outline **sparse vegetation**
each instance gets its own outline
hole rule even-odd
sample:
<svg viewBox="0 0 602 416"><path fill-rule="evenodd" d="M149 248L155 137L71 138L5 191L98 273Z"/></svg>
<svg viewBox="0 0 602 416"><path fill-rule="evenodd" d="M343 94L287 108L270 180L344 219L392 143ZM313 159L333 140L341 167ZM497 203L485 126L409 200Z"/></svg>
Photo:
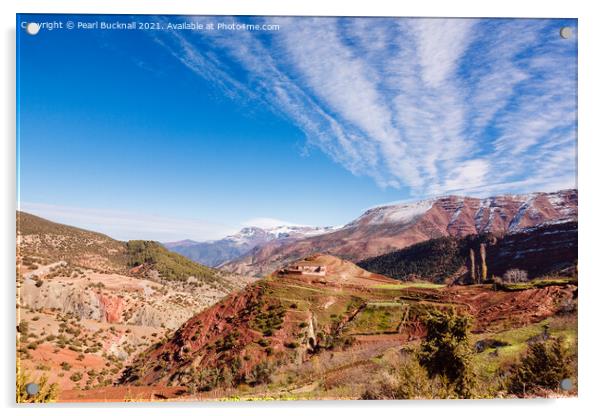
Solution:
<svg viewBox="0 0 602 416"><path fill-rule="evenodd" d="M411 355L403 358L400 363L375 375L375 379L360 397L365 400L389 400L412 399L439 399L452 398L453 394L441 377L429 377L427 370L419 364L415 356Z"/></svg>
<svg viewBox="0 0 602 416"><path fill-rule="evenodd" d="M17 371L16 384L16 403L47 403L56 401L58 394L58 385L55 383L49 383L47 375L43 375L37 380L31 379L25 371ZM34 383L38 385L38 393L34 395L29 395L27 391L27 385L30 383Z"/></svg>
<svg viewBox="0 0 602 416"><path fill-rule="evenodd" d="M264 336L268 337L273 335L273 333L281 328L283 322L283 318L287 311L280 305L273 304L268 306L266 310L261 310L255 317L253 323L255 328L261 332Z"/></svg>
<svg viewBox="0 0 602 416"><path fill-rule="evenodd" d="M263 362L255 365L247 376L246 381L249 385L254 386L271 382L272 370L267 362Z"/></svg>
<svg viewBox="0 0 602 416"><path fill-rule="evenodd" d="M176 331L170 319L153 322L153 328L141 328L138 319L153 321L155 312L162 316L201 309L193 299L200 285L219 284L220 272L174 258L157 243L142 241L119 243L125 251L112 253L120 260L129 285L136 286L138 278L145 285L116 293L116 275L98 263L98 269L55 262L53 258L29 253L27 273L36 265L42 268L35 280L30 274L28 283L44 281L38 293L52 296L54 287L76 292L84 289L105 302L124 302L125 306L119 320L90 325L88 314L77 311L68 313L38 304L23 309L18 327L20 359L26 359L29 371L54 371L66 386L90 390L114 384L137 386L157 385L188 386L188 393L199 397L282 398L363 398L367 399L456 398L508 396L541 396L557 390L560 377L575 378L577 291L575 277L561 274L527 279L499 276L494 285L449 287L451 270L462 270L469 278L460 283L489 283L488 276L501 270L495 263L495 251L485 235L464 240L438 239L423 246L424 251L435 248L442 258L428 258L413 247L415 257L403 258L399 266L407 281L395 283L372 276L365 286L354 276L338 279L330 268L327 278L271 275L201 313ZM545 297L546 308L539 309L529 303L530 293L504 293L511 290L535 289L553 284L561 287L536 293ZM59 358L54 362L38 359L49 350ZM561 352L552 343L561 335L566 337ZM81 249L80 254L100 255L103 250ZM212 274L208 277L188 278L200 270ZM147 304L157 309L141 318ZM85 308L97 307L90 299L84 299ZM422 281L420 273L434 273ZM44 264L54 265L46 274ZM522 267L507 266L520 272ZM172 271L161 272L162 266Z"/></svg>
<svg viewBox="0 0 602 416"><path fill-rule="evenodd" d="M38 236L39 238L35 244L20 247L23 258L27 258L29 263L41 260L41 258L52 258L64 260L72 264L87 267L92 265L86 261L91 256L101 260L104 268L115 271L125 271L126 260L125 253L125 245L102 234L52 222L24 212L17 212L17 226L20 233L25 236ZM88 242L95 242L89 245Z"/></svg>

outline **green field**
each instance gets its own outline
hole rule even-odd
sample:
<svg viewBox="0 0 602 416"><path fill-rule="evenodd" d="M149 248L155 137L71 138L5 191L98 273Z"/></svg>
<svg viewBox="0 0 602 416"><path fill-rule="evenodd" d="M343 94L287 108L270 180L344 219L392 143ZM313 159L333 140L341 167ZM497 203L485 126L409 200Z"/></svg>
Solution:
<svg viewBox="0 0 602 416"><path fill-rule="evenodd" d="M374 287L378 289L397 290L411 288L434 289L440 289L445 287L446 285L433 283L429 282L419 281L417 282L401 282L398 284L385 284L377 285Z"/></svg>

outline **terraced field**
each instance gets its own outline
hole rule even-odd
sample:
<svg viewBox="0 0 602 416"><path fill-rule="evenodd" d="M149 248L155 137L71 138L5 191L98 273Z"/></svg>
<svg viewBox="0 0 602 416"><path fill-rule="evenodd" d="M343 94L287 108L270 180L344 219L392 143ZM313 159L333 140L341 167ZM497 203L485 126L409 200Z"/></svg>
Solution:
<svg viewBox="0 0 602 416"><path fill-rule="evenodd" d="M400 283L382 276L359 274L350 278L349 264L345 264L347 277L339 278L337 268L330 268L325 277L280 273L264 279L197 315L180 328L172 339L150 348L127 368L121 380L121 385L166 387L188 386L187 395L203 399L220 399L290 398L299 399L358 398L372 385L379 374L396 365L418 349L426 333L425 321L435 310L468 315L471 321L469 339L476 373L481 386L496 386L479 393L488 398L495 391L501 373L518 360L534 340L563 336L565 345L573 354L576 350L576 309L567 308L568 303L575 306L576 288L575 284L536 286L513 292L500 290L491 285L456 286L450 287L424 282ZM317 264L333 264L331 256L311 256ZM208 380L206 368L212 368L216 373Z"/></svg>

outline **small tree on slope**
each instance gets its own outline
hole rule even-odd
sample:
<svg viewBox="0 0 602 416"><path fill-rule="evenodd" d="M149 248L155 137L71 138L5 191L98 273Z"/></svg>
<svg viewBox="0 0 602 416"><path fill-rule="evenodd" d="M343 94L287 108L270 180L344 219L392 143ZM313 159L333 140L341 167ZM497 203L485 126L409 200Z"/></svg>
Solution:
<svg viewBox="0 0 602 416"><path fill-rule="evenodd" d="M458 315L454 312L443 312L435 310L428 317L425 322L427 331L426 339L422 342L418 355L419 363L427 370L429 377L433 378L438 376L443 378L448 383L452 391L460 398L473 398L476 379L472 364L472 352L468 342L468 333L470 322L467 316Z"/></svg>

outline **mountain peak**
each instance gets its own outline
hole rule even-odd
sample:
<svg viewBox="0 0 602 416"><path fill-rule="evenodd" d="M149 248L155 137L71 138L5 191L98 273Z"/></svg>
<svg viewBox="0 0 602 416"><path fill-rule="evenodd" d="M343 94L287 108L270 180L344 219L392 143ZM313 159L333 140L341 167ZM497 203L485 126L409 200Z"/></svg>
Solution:
<svg viewBox="0 0 602 416"><path fill-rule="evenodd" d="M337 227L318 227L299 225L279 225L274 227L264 228L253 226L248 226L243 228L238 232L219 240L203 242L196 242L189 240L183 240L182 242L166 243L165 247L190 259L205 265L215 267L246 254L255 248L273 241L286 241L315 236L334 231Z"/></svg>
<svg viewBox="0 0 602 416"><path fill-rule="evenodd" d="M428 211L436 200L430 199L428 200L419 201L408 203L400 203L389 205L384 205L372 208L368 210L357 219L346 226L352 227L359 225L377 225L391 223L396 223L409 222Z"/></svg>
<svg viewBox="0 0 602 416"><path fill-rule="evenodd" d="M289 262L316 252L324 252L342 257L348 260L357 261L391 252L429 239L447 236L458 237L486 233L502 235L541 225L578 220L577 190L571 189L554 192L535 192L527 194L493 196L485 198L449 196L406 203L398 203L370 208L355 220L342 227L318 235L290 240L270 241L256 248L250 254L223 265L223 269L243 274L263 275L268 274Z"/></svg>

